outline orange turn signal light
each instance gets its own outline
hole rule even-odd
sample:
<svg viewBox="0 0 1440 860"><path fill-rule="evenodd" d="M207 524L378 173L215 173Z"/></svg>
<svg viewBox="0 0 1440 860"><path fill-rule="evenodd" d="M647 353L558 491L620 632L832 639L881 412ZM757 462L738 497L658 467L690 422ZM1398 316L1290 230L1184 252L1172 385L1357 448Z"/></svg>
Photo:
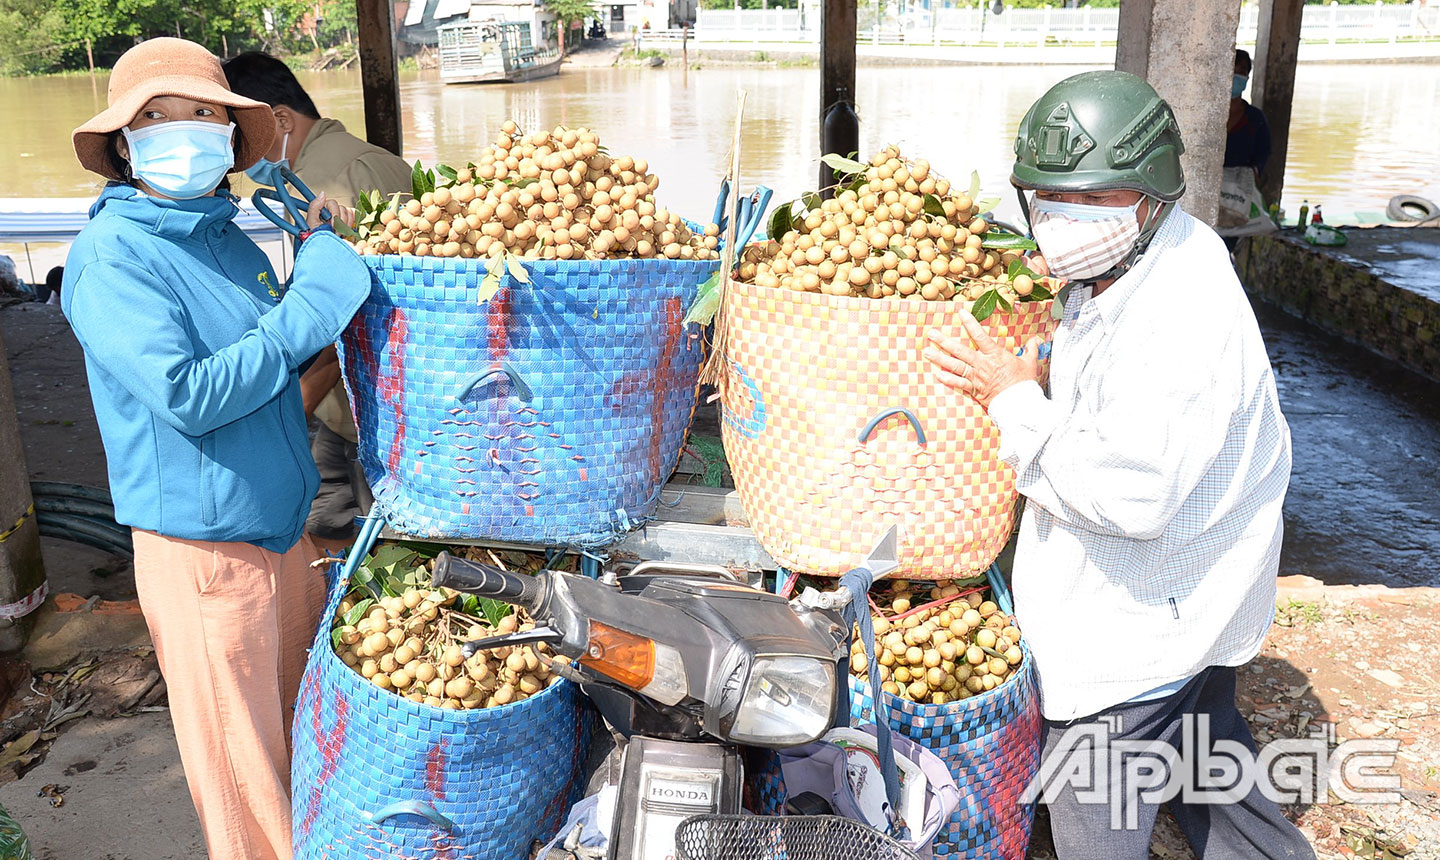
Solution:
<svg viewBox="0 0 1440 860"><path fill-rule="evenodd" d="M650 639L592 620L589 624L589 637L586 653L578 661L585 667L610 678L633 689L641 689L648 685L654 677L655 663L655 643Z"/></svg>

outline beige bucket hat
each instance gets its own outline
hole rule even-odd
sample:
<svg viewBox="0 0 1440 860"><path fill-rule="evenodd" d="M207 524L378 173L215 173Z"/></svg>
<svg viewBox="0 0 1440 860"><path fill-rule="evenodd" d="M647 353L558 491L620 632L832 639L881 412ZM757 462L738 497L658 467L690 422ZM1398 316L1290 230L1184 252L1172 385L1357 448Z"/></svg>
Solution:
<svg viewBox="0 0 1440 860"><path fill-rule="evenodd" d="M275 121L270 105L234 94L229 87L218 59L204 47L188 40L166 37L148 40L128 50L115 64L108 86L108 107L72 132L73 147L82 166L109 179L122 179L111 166L106 151L109 135L129 124L150 99L160 96L178 96L225 106L232 109L233 119L240 131L241 146L236 156L234 171L243 170L255 164L271 147L275 131Z"/></svg>

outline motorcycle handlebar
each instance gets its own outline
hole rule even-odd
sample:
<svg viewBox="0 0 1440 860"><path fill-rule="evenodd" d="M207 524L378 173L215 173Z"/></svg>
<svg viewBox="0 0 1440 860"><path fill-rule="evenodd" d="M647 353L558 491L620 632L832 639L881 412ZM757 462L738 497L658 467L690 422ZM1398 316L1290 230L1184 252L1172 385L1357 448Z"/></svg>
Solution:
<svg viewBox="0 0 1440 860"><path fill-rule="evenodd" d="M436 587L445 587L479 596L497 599L535 611L543 596L539 581L533 576L517 574L495 567L456 558L443 551L435 557L432 574L432 584Z"/></svg>

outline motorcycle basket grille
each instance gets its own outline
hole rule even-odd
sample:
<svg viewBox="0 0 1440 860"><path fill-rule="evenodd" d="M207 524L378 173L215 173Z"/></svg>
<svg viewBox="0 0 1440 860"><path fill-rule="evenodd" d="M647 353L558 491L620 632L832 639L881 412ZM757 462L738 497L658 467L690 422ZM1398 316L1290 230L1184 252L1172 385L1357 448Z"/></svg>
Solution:
<svg viewBox="0 0 1440 860"><path fill-rule="evenodd" d="M700 815L685 819L675 831L677 855L682 860L919 860L916 854L896 841L858 822L838 816L772 816Z"/></svg>

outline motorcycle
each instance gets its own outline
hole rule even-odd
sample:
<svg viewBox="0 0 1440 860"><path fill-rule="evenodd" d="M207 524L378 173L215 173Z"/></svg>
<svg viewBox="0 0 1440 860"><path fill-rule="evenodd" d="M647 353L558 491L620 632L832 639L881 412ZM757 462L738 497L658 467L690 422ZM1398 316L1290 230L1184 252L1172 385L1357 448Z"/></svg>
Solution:
<svg viewBox="0 0 1440 860"><path fill-rule="evenodd" d="M816 741L834 726L849 723L847 675L852 619L841 612L856 589L863 628L870 617L858 586L818 594L812 589L792 601L745 584L722 566L644 562L620 576L609 570L600 579L546 570L529 577L441 553L434 561L432 584L522 606L535 620L534 630L467 642L466 657L485 648L542 642L573 663L554 663L553 670L579 685L623 742L607 860L664 860L676 857L676 833L683 821L692 833L704 826L712 844L717 833L758 826L738 824L745 774L742 753L745 748L784 749ZM871 853L854 854L855 834L848 829L846 859L914 857L907 848L871 830L867 838L877 846ZM860 570L873 578L896 569L894 528L889 530ZM815 839L834 838L851 823L810 829Z"/></svg>
<svg viewBox="0 0 1440 860"><path fill-rule="evenodd" d="M598 40L607 38L607 32L604 26L597 20L592 22L587 34L587 38Z"/></svg>

